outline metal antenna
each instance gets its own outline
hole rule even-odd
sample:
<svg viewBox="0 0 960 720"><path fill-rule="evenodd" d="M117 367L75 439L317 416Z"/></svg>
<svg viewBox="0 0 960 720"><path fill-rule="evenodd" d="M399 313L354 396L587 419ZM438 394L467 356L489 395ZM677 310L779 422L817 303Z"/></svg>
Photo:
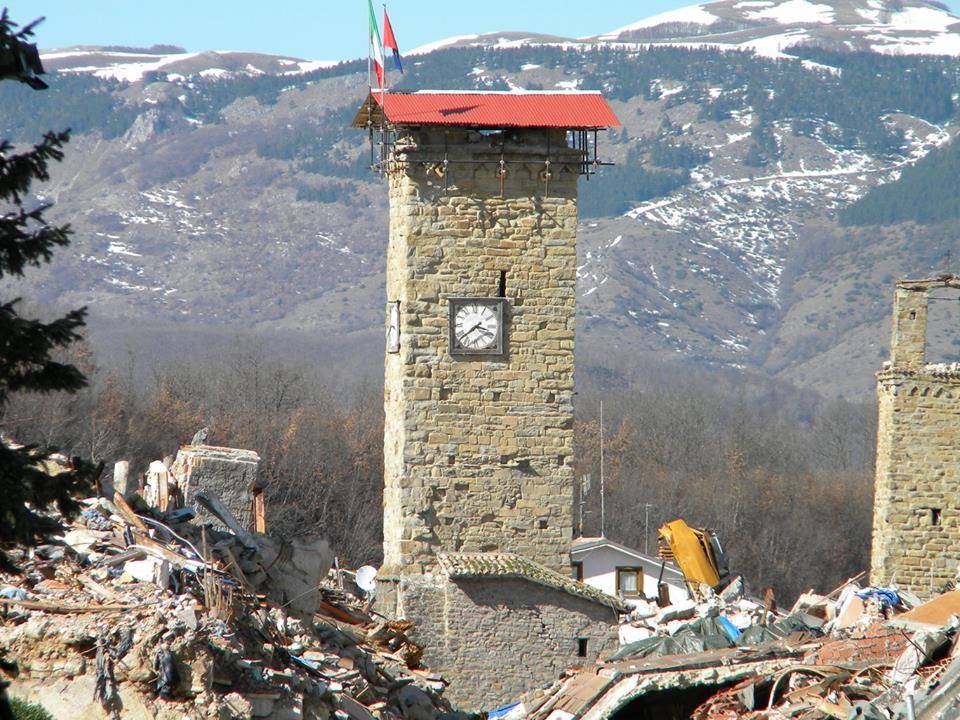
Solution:
<svg viewBox="0 0 960 720"><path fill-rule="evenodd" d="M580 496L579 509L579 537L583 537L584 525L584 516L590 512L585 509L586 503L586 496L589 492L591 488L592 475L588 473L580 476L579 489Z"/></svg>
<svg viewBox="0 0 960 720"><path fill-rule="evenodd" d="M649 512L653 505L649 503L645 503L643 507L644 507L645 511L645 523L644 546L644 554L649 554L648 550L649 534Z"/></svg>
<svg viewBox="0 0 960 720"><path fill-rule="evenodd" d="M601 507L601 537L605 537L605 487L604 464L604 440L603 417L603 402L601 399L600 404L600 485Z"/></svg>
<svg viewBox="0 0 960 720"><path fill-rule="evenodd" d="M578 537L583 537L583 520L584 516L583 511L584 482L581 476L579 484L579 497L578 510L579 514L578 533Z"/></svg>

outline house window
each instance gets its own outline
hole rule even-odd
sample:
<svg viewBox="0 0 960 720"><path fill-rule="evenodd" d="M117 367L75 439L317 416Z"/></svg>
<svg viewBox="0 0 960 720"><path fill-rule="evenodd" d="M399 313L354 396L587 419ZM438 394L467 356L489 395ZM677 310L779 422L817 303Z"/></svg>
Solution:
<svg viewBox="0 0 960 720"><path fill-rule="evenodd" d="M578 644L578 657L582 658L586 658L588 653L588 638L579 638L577 642Z"/></svg>
<svg viewBox="0 0 960 720"><path fill-rule="evenodd" d="M642 579L642 569L635 567L618 567L616 571L616 576L617 594L624 596L642 596L642 590L643 586Z"/></svg>
<svg viewBox="0 0 960 720"><path fill-rule="evenodd" d="M571 563L571 577L576 580L582 582L584 578L583 571L583 563L575 561Z"/></svg>

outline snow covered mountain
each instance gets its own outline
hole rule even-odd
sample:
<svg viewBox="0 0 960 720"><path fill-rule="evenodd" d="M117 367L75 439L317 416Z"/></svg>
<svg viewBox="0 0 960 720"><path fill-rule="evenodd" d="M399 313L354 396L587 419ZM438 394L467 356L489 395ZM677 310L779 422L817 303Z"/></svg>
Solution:
<svg viewBox="0 0 960 720"><path fill-rule="evenodd" d="M643 47L660 44L693 48L717 47L750 51L764 57L783 57L795 46L816 46L824 49L853 51L862 50L891 54L922 54L960 56L960 19L939 3L931 0L717 0L661 13L594 37L566 38L516 32L506 32L452 37L414 49L413 54L430 52L441 48L474 46L510 48L534 44L550 44L568 47L584 47L609 45Z"/></svg>
<svg viewBox="0 0 960 720"><path fill-rule="evenodd" d="M753 50L761 55L775 56L797 45L814 45L826 49L865 50L894 54L921 54L960 55L960 19L939 3L926 0L720 0L679 9L651 17L602 35L591 40L606 42L665 42L696 46L711 45Z"/></svg>
<svg viewBox="0 0 960 720"><path fill-rule="evenodd" d="M796 46L812 46L835 50L864 50L892 54L924 54L960 56L960 19L935 0L718 0L657 14L595 37L571 38L517 31L463 35L432 42L405 52L409 55L423 55L442 49L460 47L511 48L545 46L584 49L597 46L640 47L667 45L694 48L718 47L751 51L766 57L784 57ZM172 78L196 76L211 78L258 75L296 75L335 65L337 61L319 61L241 51L190 52L174 46L158 45L146 48L78 46L43 50L42 59L47 70L91 74L100 78L136 82L151 73L160 72Z"/></svg>
<svg viewBox="0 0 960 720"><path fill-rule="evenodd" d="M219 78L243 75L295 75L334 65L333 61L308 61L296 58L257 53L233 51L188 52L175 46L156 45L150 48L104 47L80 46L42 51L41 58L47 71L88 74L100 78L134 82L142 80L150 73L162 73L169 79L190 77Z"/></svg>
<svg viewBox="0 0 960 720"><path fill-rule="evenodd" d="M898 276L942 272L946 254L960 255L952 223L845 225L840 215L879 185L895 182L957 135L960 63L954 56L956 18L937 5L911 0L723 0L651 18L594 38L566 39L517 31L436 42L408 64L404 87L498 90L599 89L607 95L624 127L601 137L603 154L617 163L581 186L578 351L582 367L606 370L644 355L747 368L833 392L864 393L886 352L891 283ZM73 126L75 137L44 196L57 202L53 214L74 225L75 240L50 269L36 272L24 295L64 306L90 305L102 326L111 319L128 332L147 332L152 323L196 328L204 335L237 327L328 339L375 364L381 353L385 188L369 173L367 139L347 126L365 91L365 62L329 66L249 53L187 53L172 47L76 48L44 53L57 93L32 93L10 83L0 84L0 135L27 143L50 127ZM916 57L918 47L940 48L940 57ZM753 48L754 53L718 52L717 48ZM845 52L866 47L882 54Z"/></svg>

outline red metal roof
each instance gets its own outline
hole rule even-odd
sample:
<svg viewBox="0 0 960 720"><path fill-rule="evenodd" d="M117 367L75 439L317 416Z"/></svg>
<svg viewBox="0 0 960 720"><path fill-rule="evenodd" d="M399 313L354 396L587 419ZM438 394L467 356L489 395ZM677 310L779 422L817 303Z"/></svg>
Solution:
<svg viewBox="0 0 960 720"><path fill-rule="evenodd" d="M420 91L408 93L387 92L384 100L379 92L370 93L376 108L384 110L388 123L398 125L449 125L488 128L515 127L576 129L593 129L619 126L620 122L599 92L527 92L521 93ZM366 121L365 111L362 107L356 118Z"/></svg>

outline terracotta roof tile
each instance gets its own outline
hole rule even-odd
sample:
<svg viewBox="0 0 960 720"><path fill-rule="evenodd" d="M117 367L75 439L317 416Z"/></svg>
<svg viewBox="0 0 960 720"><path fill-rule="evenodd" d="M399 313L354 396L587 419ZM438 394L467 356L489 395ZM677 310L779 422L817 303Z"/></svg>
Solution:
<svg viewBox="0 0 960 720"><path fill-rule="evenodd" d="M556 572L524 557L513 553L443 553L438 556L440 566L450 579L503 577L522 579L565 592L571 595L608 606L622 613L629 613L633 608L615 597L602 592L593 587Z"/></svg>
<svg viewBox="0 0 960 720"><path fill-rule="evenodd" d="M385 112L387 121L393 125L436 126L464 126L482 128L516 127L570 129L597 129L620 126L620 122L600 92L516 92L512 93L419 91L407 93L396 92L372 93L361 108L353 122L354 127L365 127L368 113L376 113L378 123L381 110Z"/></svg>

